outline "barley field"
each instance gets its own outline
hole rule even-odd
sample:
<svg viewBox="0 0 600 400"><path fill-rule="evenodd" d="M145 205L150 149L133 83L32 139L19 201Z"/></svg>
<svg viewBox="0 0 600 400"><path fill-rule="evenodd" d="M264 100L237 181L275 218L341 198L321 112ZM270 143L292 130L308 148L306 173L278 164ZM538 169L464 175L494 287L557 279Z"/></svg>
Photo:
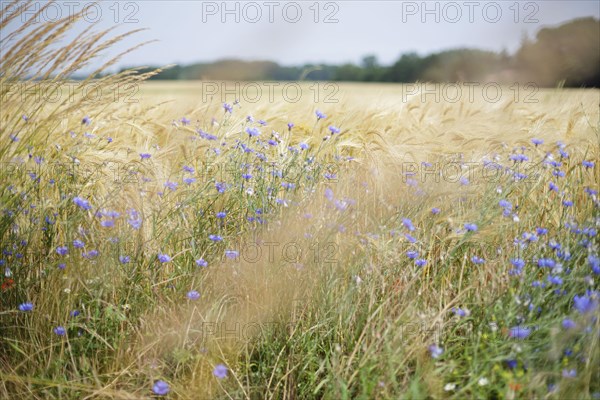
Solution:
<svg viewBox="0 0 600 400"><path fill-rule="evenodd" d="M0 130L0 262L3 272L0 296L0 397L8 399L148 399L422 399L426 398L571 399L600 398L598 210L600 122L598 90L502 88L499 100L491 101L477 88L471 100L465 87L457 100L442 87L417 85L298 83L287 93L276 87L272 99L263 82L236 92L234 82L143 82L149 75L126 73L73 82L63 77L96 53L81 52L88 44L102 52L102 37L90 34L63 48L52 48L52 37L69 28L73 21L49 23L8 50L3 48ZM86 85L94 85L97 96L86 95ZM288 95L299 87L301 95L297 102Z"/></svg>

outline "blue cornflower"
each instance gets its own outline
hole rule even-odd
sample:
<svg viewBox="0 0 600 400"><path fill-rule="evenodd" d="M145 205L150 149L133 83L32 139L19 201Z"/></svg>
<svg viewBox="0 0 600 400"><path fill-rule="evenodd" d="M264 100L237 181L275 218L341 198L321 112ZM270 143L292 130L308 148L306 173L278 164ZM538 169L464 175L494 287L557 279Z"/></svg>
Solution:
<svg viewBox="0 0 600 400"><path fill-rule="evenodd" d="M194 290L190 291L186 295L188 299L192 300L196 300L200 298L200 293Z"/></svg>
<svg viewBox="0 0 600 400"><path fill-rule="evenodd" d="M561 156L561 158L569 158L569 156L568 152L566 152L563 148L559 148L559 152Z"/></svg>
<svg viewBox="0 0 600 400"><path fill-rule="evenodd" d="M503 199L498 202L499 206L505 209L511 210L512 208L512 204L508 201L504 199Z"/></svg>
<svg viewBox="0 0 600 400"><path fill-rule="evenodd" d="M231 105L227 103L223 103L223 107L226 113L227 112L232 113L233 109L232 105Z"/></svg>
<svg viewBox="0 0 600 400"><path fill-rule="evenodd" d="M562 327L567 330L576 328L577 324L572 320L568 318L565 318L562 322Z"/></svg>
<svg viewBox="0 0 600 400"><path fill-rule="evenodd" d="M340 133L340 129L334 126L329 126L328 128L333 136L333 134L336 134Z"/></svg>
<svg viewBox="0 0 600 400"><path fill-rule="evenodd" d="M523 240L526 241L532 242L536 242L538 241L538 237L535 234L527 232L524 232L522 235Z"/></svg>
<svg viewBox="0 0 600 400"><path fill-rule="evenodd" d="M440 357L443 353L443 349L437 345L435 344L431 344L428 349L432 358L436 359Z"/></svg>
<svg viewBox="0 0 600 400"><path fill-rule="evenodd" d="M141 227L142 221L142 220L139 214L136 210L131 209L127 211L129 216L127 223L133 228L137 230Z"/></svg>
<svg viewBox="0 0 600 400"><path fill-rule="evenodd" d="M91 121L92 120L88 117L90 116L85 116L82 120L82 124L88 126L90 125Z"/></svg>
<svg viewBox="0 0 600 400"><path fill-rule="evenodd" d="M122 264L126 264L130 262L130 256L119 256L119 260Z"/></svg>
<svg viewBox="0 0 600 400"><path fill-rule="evenodd" d="M469 232L476 232L478 229L477 225L473 223L465 223L464 226L465 230Z"/></svg>
<svg viewBox="0 0 600 400"><path fill-rule="evenodd" d="M589 267L590 266L591 267L594 274L599 275L600 273L600 257L590 254L587 259Z"/></svg>
<svg viewBox="0 0 600 400"><path fill-rule="evenodd" d="M575 378L577 375L577 373L575 369L569 369L571 370L565 369L563 369L562 374L563 377L568 378Z"/></svg>
<svg viewBox="0 0 600 400"><path fill-rule="evenodd" d="M404 227L410 231L414 231L415 229L415 228L411 220L407 218L403 218L402 222Z"/></svg>
<svg viewBox="0 0 600 400"><path fill-rule="evenodd" d="M247 127L245 130L247 134L251 137L255 137L260 135L261 133L257 128L253 127Z"/></svg>
<svg viewBox="0 0 600 400"><path fill-rule="evenodd" d="M286 125L288 126L288 130L291 131L291 129L295 126L294 123L290 122Z"/></svg>
<svg viewBox="0 0 600 400"><path fill-rule="evenodd" d="M442 211L438 208L435 207L431 209L431 213L435 215L440 213Z"/></svg>
<svg viewBox="0 0 600 400"><path fill-rule="evenodd" d="M215 187L219 193L224 193L226 189L227 188L226 183L222 182L216 182L215 185Z"/></svg>
<svg viewBox="0 0 600 400"><path fill-rule="evenodd" d="M58 246L56 250L57 254L58 254L62 256L66 255L68 252L68 248L65 246Z"/></svg>
<svg viewBox="0 0 600 400"><path fill-rule="evenodd" d="M319 110L316 110L315 115L316 113L317 119L317 120L324 119L327 117L326 115Z"/></svg>
<svg viewBox="0 0 600 400"><path fill-rule="evenodd" d="M469 311L465 309L457 308L453 307L452 310L453 313L460 317L465 317L469 315Z"/></svg>
<svg viewBox="0 0 600 400"><path fill-rule="evenodd" d="M550 240L548 244L551 249L555 250L559 250L561 249L561 245L556 240L552 239L553 240Z"/></svg>
<svg viewBox="0 0 600 400"><path fill-rule="evenodd" d="M160 380L159 380L154 383L154 384L152 388L153 393L160 396L164 396L170 392L170 387L168 383L164 381Z"/></svg>
<svg viewBox="0 0 600 400"><path fill-rule="evenodd" d="M558 168L562 166L562 162L554 160L545 161L545 163L555 168Z"/></svg>
<svg viewBox="0 0 600 400"><path fill-rule="evenodd" d="M550 182L549 185L549 189L552 191L558 192L559 190L558 186L556 185L552 182Z"/></svg>
<svg viewBox="0 0 600 400"><path fill-rule="evenodd" d="M596 165L595 164L593 161L590 161L584 160L582 163L583 166L587 168L585 169L592 168Z"/></svg>
<svg viewBox="0 0 600 400"><path fill-rule="evenodd" d="M411 243L416 243L417 241L417 239L412 236L411 235L406 233L405 235L404 233L404 237Z"/></svg>
<svg viewBox="0 0 600 400"><path fill-rule="evenodd" d="M140 156L141 160L147 159L151 158L151 154L149 153L140 153Z"/></svg>
<svg viewBox="0 0 600 400"><path fill-rule="evenodd" d="M596 309L597 305L598 305L596 301L590 297L585 295L583 296L574 296L574 306L577 311L582 314L585 314Z"/></svg>
<svg viewBox="0 0 600 400"><path fill-rule="evenodd" d="M206 267L208 266L208 262L201 258L195 261L195 262L198 267Z"/></svg>
<svg viewBox="0 0 600 400"><path fill-rule="evenodd" d="M73 242L73 246L76 248L83 248L85 247L85 243L82 241L78 239L75 239Z"/></svg>
<svg viewBox="0 0 600 400"><path fill-rule="evenodd" d="M209 237L210 240L214 242L219 242L223 240L223 238L221 236L213 234L210 234Z"/></svg>
<svg viewBox="0 0 600 400"><path fill-rule="evenodd" d="M101 226L106 228L110 228L114 226L114 221L113 219L109 219L107 220L103 220L100 222Z"/></svg>
<svg viewBox="0 0 600 400"><path fill-rule="evenodd" d="M159 253L157 257L160 262L163 263L169 262L171 261L171 257L169 255L161 253Z"/></svg>
<svg viewBox="0 0 600 400"><path fill-rule="evenodd" d="M542 139L534 138L532 140L531 138L531 142L537 147L537 146L542 144L545 142Z"/></svg>
<svg viewBox="0 0 600 400"><path fill-rule="evenodd" d="M75 197L73 200L74 203L81 208L85 210L88 210L92 208L88 201L88 200L85 199L80 197Z"/></svg>
<svg viewBox="0 0 600 400"><path fill-rule="evenodd" d="M515 326L510 329L509 337L519 339L524 339L528 337L531 333L531 329L526 327L519 326Z"/></svg>
<svg viewBox="0 0 600 400"><path fill-rule="evenodd" d="M66 333L66 329L62 326L58 326L53 329L54 333L59 336L64 336Z"/></svg>
<svg viewBox="0 0 600 400"><path fill-rule="evenodd" d="M548 282L554 285L560 286L563 282L562 278L558 276L548 276L547 278Z"/></svg>
<svg viewBox="0 0 600 400"><path fill-rule="evenodd" d="M225 211L221 211L217 213L216 212L216 217L220 219L222 219L226 217L227 213Z"/></svg>
<svg viewBox="0 0 600 400"><path fill-rule="evenodd" d="M28 312L33 310L34 306L31 302L27 302L20 304L18 307L19 310L23 312Z"/></svg>
<svg viewBox="0 0 600 400"><path fill-rule="evenodd" d="M540 258L538 261L538 267L545 268L543 267L553 268L556 264L555 260L554 260L550 258Z"/></svg>
<svg viewBox="0 0 600 400"><path fill-rule="evenodd" d="M239 257L239 252L234 250L226 250L225 252L225 256L230 259L235 259Z"/></svg>
<svg viewBox="0 0 600 400"><path fill-rule="evenodd" d="M512 154L514 155L510 155L509 158L510 159L515 162L522 162L527 161L530 159L524 154Z"/></svg>
<svg viewBox="0 0 600 400"><path fill-rule="evenodd" d="M471 257L471 260L474 264L479 265L486 263L484 259L479 257L475 255Z"/></svg>
<svg viewBox="0 0 600 400"><path fill-rule="evenodd" d="M225 365L221 364L217 364L219 365L216 365L213 371L213 375L217 378L219 379L223 379L227 377L228 373L228 369Z"/></svg>
<svg viewBox="0 0 600 400"><path fill-rule="evenodd" d="M330 188L326 188L325 191L325 196L327 200L332 201L333 201L334 197L334 194L332 189Z"/></svg>
<svg viewBox="0 0 600 400"><path fill-rule="evenodd" d="M418 267L423 267L427 264L427 260L425 259L416 259L415 261L415 265Z"/></svg>
<svg viewBox="0 0 600 400"><path fill-rule="evenodd" d="M565 261L569 261L571 259L571 255L569 251L567 250L563 251L559 250L557 250L556 255L559 259L561 259Z"/></svg>
<svg viewBox="0 0 600 400"><path fill-rule="evenodd" d="M195 182L196 182L196 178L188 177L187 177L183 179L183 182L188 185L190 185Z"/></svg>
<svg viewBox="0 0 600 400"><path fill-rule="evenodd" d="M217 136L211 134L202 130L203 129L198 129L197 132L201 138L212 141L217 140Z"/></svg>
<svg viewBox="0 0 600 400"><path fill-rule="evenodd" d="M563 200L562 204L566 207L570 207L574 205L573 201L569 200Z"/></svg>
<svg viewBox="0 0 600 400"><path fill-rule="evenodd" d="M82 257L90 259L96 258L99 254L99 251L97 250L91 250L87 252L82 254Z"/></svg>
<svg viewBox="0 0 600 400"><path fill-rule="evenodd" d="M164 183L164 186L168 188L173 191L177 189L178 184L175 182L168 181Z"/></svg>
<svg viewBox="0 0 600 400"><path fill-rule="evenodd" d="M303 142L304 143L300 143L299 145L300 149L305 150L306 150L310 147L309 146L308 144Z"/></svg>
<svg viewBox="0 0 600 400"><path fill-rule="evenodd" d="M412 250L410 250L406 252L407 257L411 259L416 259L419 255L418 251Z"/></svg>
<svg viewBox="0 0 600 400"><path fill-rule="evenodd" d="M195 171L195 169L193 167L189 166L184 166L183 169L185 172L192 173L192 175Z"/></svg>
<svg viewBox="0 0 600 400"><path fill-rule="evenodd" d="M537 235L541 236L546 234L548 233L548 229L539 227L535 229L537 230L536 231Z"/></svg>

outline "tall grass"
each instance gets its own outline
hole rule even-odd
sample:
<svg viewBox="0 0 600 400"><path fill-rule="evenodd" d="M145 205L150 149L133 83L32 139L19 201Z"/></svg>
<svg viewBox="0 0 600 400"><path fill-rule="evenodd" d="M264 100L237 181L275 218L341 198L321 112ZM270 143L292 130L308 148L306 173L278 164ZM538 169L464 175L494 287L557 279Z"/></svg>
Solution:
<svg viewBox="0 0 600 400"><path fill-rule="evenodd" d="M107 95L94 102L84 100L51 102L31 94L67 83L72 74L125 35L103 40L109 32L86 31L70 43L56 46L77 21L65 20L24 28L2 38L0 160L2 266L5 270L0 301L0 395L4 398L151 398L157 380L168 383L170 398L298 399L313 398L585 398L598 396L598 196L598 167L586 162L598 160L597 92L545 92L541 103L528 105L515 102L442 104L422 103L416 98L397 106L394 96L381 96L376 104L351 95L360 89L348 87L340 104L232 104L231 113L218 102L173 111L152 103L153 98L127 106ZM130 72L100 77L101 68L78 86L93 82L105 93L116 85L140 85L147 76ZM266 127L246 116L246 110L267 120ZM315 107L327 107L325 120L314 117ZM226 378L214 370L219 364L227 368ZM30 85L24 98L15 87ZM544 138L545 144L533 145L532 137ZM331 133L329 125L340 127L341 133Z"/></svg>

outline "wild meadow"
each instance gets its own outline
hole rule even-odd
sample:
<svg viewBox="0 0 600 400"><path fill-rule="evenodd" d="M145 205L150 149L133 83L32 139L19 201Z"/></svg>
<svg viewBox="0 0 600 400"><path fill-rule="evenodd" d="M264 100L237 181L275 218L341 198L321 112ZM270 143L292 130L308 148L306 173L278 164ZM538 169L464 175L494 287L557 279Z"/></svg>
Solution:
<svg viewBox="0 0 600 400"><path fill-rule="evenodd" d="M81 82L68 78L126 37L88 30L71 42L56 45L78 21L67 19L24 27L8 36L2 35L0 141L0 281L0 399L144 399L422 399L426 398L571 399L600 398L599 244L597 234L600 221L598 193L600 128L598 90L541 89L529 98L508 88L496 103L481 95L452 102L414 94L414 86L339 84L335 96L316 96L309 83L301 83L303 97L294 102L279 96L248 102L249 96L218 93L204 99L202 82L143 83L152 73L100 74L113 60ZM5 29L11 17L3 16L0 28Z"/></svg>

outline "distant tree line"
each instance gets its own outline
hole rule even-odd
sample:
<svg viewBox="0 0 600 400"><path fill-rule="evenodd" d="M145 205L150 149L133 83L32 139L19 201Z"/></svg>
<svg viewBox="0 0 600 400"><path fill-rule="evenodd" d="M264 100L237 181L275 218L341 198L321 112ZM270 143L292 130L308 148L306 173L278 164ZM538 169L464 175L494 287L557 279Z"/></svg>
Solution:
<svg viewBox="0 0 600 400"><path fill-rule="evenodd" d="M490 81L510 83L515 82L534 82L540 86L549 87L560 85L571 87L600 87L600 21L593 18L584 18L571 21L555 28L544 28L539 31L534 40L524 39L519 50L513 55L473 49L457 49L421 56L416 53L403 54L393 65L381 66L375 56L365 56L360 64L283 66L271 61L220 60L215 62L171 67L151 79L170 80L203 79L208 80L299 80L369 82L451 82ZM150 67L139 72L155 69Z"/></svg>

